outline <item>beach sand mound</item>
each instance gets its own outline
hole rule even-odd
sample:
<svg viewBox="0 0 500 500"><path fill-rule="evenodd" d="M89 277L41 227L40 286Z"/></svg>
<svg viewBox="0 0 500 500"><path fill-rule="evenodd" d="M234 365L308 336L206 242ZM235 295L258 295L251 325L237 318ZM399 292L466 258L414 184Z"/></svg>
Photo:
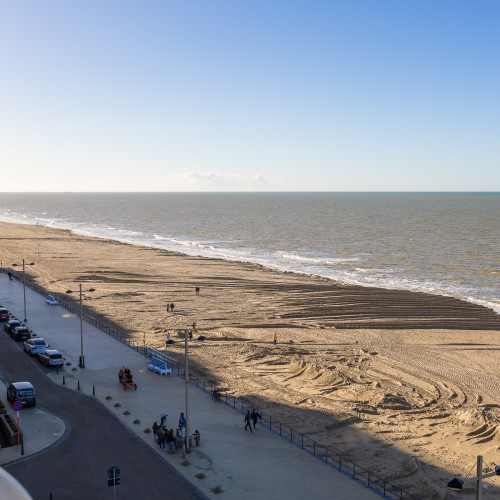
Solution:
<svg viewBox="0 0 500 500"><path fill-rule="evenodd" d="M382 395L382 396L376 404L376 407L379 408L393 410L408 410L412 408L412 405L407 401L405 397L399 394L386 393Z"/></svg>

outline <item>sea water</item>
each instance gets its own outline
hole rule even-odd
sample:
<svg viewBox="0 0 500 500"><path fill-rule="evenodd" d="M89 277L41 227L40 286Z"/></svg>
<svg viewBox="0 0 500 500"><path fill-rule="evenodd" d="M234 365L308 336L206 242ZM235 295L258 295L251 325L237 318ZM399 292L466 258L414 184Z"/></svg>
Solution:
<svg viewBox="0 0 500 500"><path fill-rule="evenodd" d="M352 284L419 291L461 298L500 311L500 193L111 193L3 193L0 198L0 219L9 222L43 225L134 244L181 252L185 254L256 263L275 269L317 275Z"/></svg>

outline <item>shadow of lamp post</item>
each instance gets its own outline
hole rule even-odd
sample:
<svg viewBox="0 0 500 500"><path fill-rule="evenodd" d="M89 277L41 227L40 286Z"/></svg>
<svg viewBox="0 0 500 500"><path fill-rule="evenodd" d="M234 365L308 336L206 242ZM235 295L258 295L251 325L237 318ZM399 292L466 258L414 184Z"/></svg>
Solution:
<svg viewBox="0 0 500 500"><path fill-rule="evenodd" d="M478 455L477 460L477 470L476 477L470 478L475 480L476 500L481 500L483 487L482 482L483 479L491 477L500 475L500 466L495 465L495 471L484 474L482 473L483 465L483 457ZM469 478L463 479L457 477L453 477L448 480L447 485L448 489L458 491L463 491L465 480Z"/></svg>
<svg viewBox="0 0 500 500"><path fill-rule="evenodd" d="M83 295L82 285L80 282L79 287L79 304L80 332L81 348L79 360L79 367L85 368L84 348L83 337L83 320L82 316L83 308L82 309ZM95 291L94 287L84 291L93 292ZM73 293L73 290L67 290L66 293L69 294Z"/></svg>
<svg viewBox="0 0 500 500"><path fill-rule="evenodd" d="M24 307L24 322L27 322L27 317L26 296L26 277L25 266L27 265L32 266L36 264L32 262L28 264L25 263L25 259L22 259L22 263L23 283L23 287ZM15 267L19 264L15 263L11 265Z"/></svg>

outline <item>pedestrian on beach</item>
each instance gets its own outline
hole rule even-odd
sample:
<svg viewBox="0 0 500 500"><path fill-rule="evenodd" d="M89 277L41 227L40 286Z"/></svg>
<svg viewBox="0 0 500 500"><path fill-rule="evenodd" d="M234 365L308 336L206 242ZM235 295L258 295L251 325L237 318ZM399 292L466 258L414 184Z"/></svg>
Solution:
<svg viewBox="0 0 500 500"><path fill-rule="evenodd" d="M254 431L256 428L257 420L260 419L262 419L262 417L259 412L255 409L252 409L251 417L253 424Z"/></svg>
<svg viewBox="0 0 500 500"><path fill-rule="evenodd" d="M194 321L192 325L192 328L194 332L196 329L196 321Z"/></svg>
<svg viewBox="0 0 500 500"><path fill-rule="evenodd" d="M197 286L196 285L195 290L196 295L199 295L200 293L200 288L201 287Z"/></svg>
<svg viewBox="0 0 500 500"><path fill-rule="evenodd" d="M170 312L173 312L174 310L174 303L171 303L170 306Z"/></svg>
<svg viewBox="0 0 500 500"><path fill-rule="evenodd" d="M193 336L193 334L192 330L189 330L188 335L190 340L192 340Z"/></svg>
<svg viewBox="0 0 500 500"><path fill-rule="evenodd" d="M168 343L169 345L171 339L171 335L170 332L167 332L166 337L166 345L168 348Z"/></svg>
<svg viewBox="0 0 500 500"><path fill-rule="evenodd" d="M277 333L275 332L273 336L273 344L276 345L277 343Z"/></svg>
<svg viewBox="0 0 500 500"><path fill-rule="evenodd" d="M253 433L251 422L251 414L249 409L246 414L244 419L245 423L245 431L247 431L247 427L249 428L252 433Z"/></svg>
<svg viewBox="0 0 500 500"><path fill-rule="evenodd" d="M166 308L167 308L167 312L170 312L170 303L167 303Z"/></svg>

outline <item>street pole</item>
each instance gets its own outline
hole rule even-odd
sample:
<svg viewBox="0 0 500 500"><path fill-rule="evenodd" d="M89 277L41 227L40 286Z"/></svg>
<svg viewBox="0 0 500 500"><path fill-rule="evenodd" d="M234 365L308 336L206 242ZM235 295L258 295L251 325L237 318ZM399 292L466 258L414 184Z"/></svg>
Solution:
<svg viewBox="0 0 500 500"><path fill-rule="evenodd" d="M482 498L482 477L483 461L483 457L481 456L477 456L477 469L476 490L476 500L481 500Z"/></svg>
<svg viewBox="0 0 500 500"><path fill-rule="evenodd" d="M22 260L23 266L23 284L24 304L24 322L27 322L27 318L26 299L26 290L25 271L25 259Z"/></svg>
<svg viewBox="0 0 500 500"><path fill-rule="evenodd" d="M189 382L188 367L188 331L187 329L184 331L185 335L185 409L186 425L185 448L185 454L189 448L189 420L188 389Z"/></svg>
<svg viewBox="0 0 500 500"><path fill-rule="evenodd" d="M83 323L82 314L83 310L82 305L83 298L82 285L80 282L79 286L80 298L80 325L81 347L81 353L79 363L79 367L84 368L85 366L84 354L83 339Z"/></svg>

